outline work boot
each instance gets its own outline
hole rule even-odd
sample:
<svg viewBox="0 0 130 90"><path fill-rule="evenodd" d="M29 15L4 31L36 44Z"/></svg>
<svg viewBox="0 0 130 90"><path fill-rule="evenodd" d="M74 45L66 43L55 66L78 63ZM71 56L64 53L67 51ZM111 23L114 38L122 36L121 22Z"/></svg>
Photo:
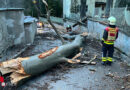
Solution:
<svg viewBox="0 0 130 90"><path fill-rule="evenodd" d="M102 57L102 62L101 63L102 65L106 65L107 58L106 57Z"/></svg>
<svg viewBox="0 0 130 90"><path fill-rule="evenodd" d="M112 62L112 57L108 57L107 60L107 65L111 66Z"/></svg>
<svg viewBox="0 0 130 90"><path fill-rule="evenodd" d="M105 63L103 60L101 63L102 65L106 65L107 64L106 60Z"/></svg>
<svg viewBox="0 0 130 90"><path fill-rule="evenodd" d="M107 65L111 66L112 64L112 62L111 61L107 61Z"/></svg>

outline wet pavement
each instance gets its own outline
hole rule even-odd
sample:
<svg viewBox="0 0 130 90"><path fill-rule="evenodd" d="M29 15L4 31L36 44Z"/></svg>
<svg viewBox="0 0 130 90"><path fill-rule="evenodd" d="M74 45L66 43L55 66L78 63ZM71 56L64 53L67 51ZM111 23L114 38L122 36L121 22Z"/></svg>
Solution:
<svg viewBox="0 0 130 90"><path fill-rule="evenodd" d="M83 54L80 59L83 60L91 60L96 54L98 59L94 60L98 63L96 65L78 64L74 64L62 63L57 65L53 68L43 73L32 78L21 86L16 89L19 90L129 90L130 88L126 89L125 88L122 83L123 83L122 79L120 78L130 73L128 69L130 68L123 66L121 66L122 62L121 58L120 60L114 59L114 64L113 62L112 66L103 66L99 63L101 63L100 57L101 59L101 47L100 42L94 39L87 39L86 42L85 46L84 44ZM36 36L34 44L30 47L24 52L20 55L22 57L31 56L45 51L57 46L60 46L61 44L60 40L59 39L42 34ZM117 51L115 53L115 57L119 57L120 56L116 53Z"/></svg>

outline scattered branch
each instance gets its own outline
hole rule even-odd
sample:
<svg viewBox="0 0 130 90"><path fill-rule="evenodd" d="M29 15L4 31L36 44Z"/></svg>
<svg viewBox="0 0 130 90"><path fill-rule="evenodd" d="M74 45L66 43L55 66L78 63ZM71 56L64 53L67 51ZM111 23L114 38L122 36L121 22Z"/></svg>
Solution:
<svg viewBox="0 0 130 90"><path fill-rule="evenodd" d="M90 60L88 64L89 64L97 58L97 55L95 55L93 59Z"/></svg>
<svg viewBox="0 0 130 90"><path fill-rule="evenodd" d="M97 57L97 55L95 55L94 58L89 61L84 61L80 63L86 64L90 65L88 64L95 65L96 63L97 62L93 62Z"/></svg>

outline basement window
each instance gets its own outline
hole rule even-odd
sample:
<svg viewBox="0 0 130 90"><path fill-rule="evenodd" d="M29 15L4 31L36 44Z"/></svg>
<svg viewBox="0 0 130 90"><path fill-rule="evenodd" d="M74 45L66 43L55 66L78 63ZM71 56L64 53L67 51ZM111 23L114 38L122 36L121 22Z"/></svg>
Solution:
<svg viewBox="0 0 130 90"><path fill-rule="evenodd" d="M102 7L102 10L104 10L106 6L106 3L102 2L95 2L95 6L96 8L101 7Z"/></svg>

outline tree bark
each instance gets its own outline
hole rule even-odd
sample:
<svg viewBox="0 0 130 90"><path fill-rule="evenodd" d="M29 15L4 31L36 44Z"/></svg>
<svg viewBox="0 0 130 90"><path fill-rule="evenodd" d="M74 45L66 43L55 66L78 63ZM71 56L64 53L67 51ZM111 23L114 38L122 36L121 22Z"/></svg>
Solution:
<svg viewBox="0 0 130 90"><path fill-rule="evenodd" d="M41 73L47 70L52 67L58 63L63 62L78 62L74 59L76 58L70 59L73 57L78 53L80 52L80 48L84 39L85 38L79 35L77 35L74 41L65 45L64 45L57 47L54 48L41 54L36 55L29 57L24 58L20 58L14 59L0 63L0 69L3 75L4 74L13 73L10 75L11 81L11 83L15 85L21 84L21 82L23 82L30 77Z"/></svg>
<svg viewBox="0 0 130 90"><path fill-rule="evenodd" d="M51 21L50 18L50 13L51 12L47 11L47 19L50 24L57 34L61 40L62 44L65 44L65 42L63 38L62 37L59 32Z"/></svg>
<svg viewBox="0 0 130 90"><path fill-rule="evenodd" d="M80 15L81 21L86 15L86 0L81 0L81 4L80 11Z"/></svg>
<svg viewBox="0 0 130 90"><path fill-rule="evenodd" d="M65 42L63 38L61 36L59 32L51 21L50 18L50 13L51 13L48 7L48 5L46 1L44 0L41 1L45 4L47 15L47 19L50 24L53 28L61 40L62 44L65 44Z"/></svg>
<svg viewBox="0 0 130 90"><path fill-rule="evenodd" d="M107 17L109 17L110 13L110 9L112 5L113 1L114 0L107 0L106 4L106 8L105 15Z"/></svg>

